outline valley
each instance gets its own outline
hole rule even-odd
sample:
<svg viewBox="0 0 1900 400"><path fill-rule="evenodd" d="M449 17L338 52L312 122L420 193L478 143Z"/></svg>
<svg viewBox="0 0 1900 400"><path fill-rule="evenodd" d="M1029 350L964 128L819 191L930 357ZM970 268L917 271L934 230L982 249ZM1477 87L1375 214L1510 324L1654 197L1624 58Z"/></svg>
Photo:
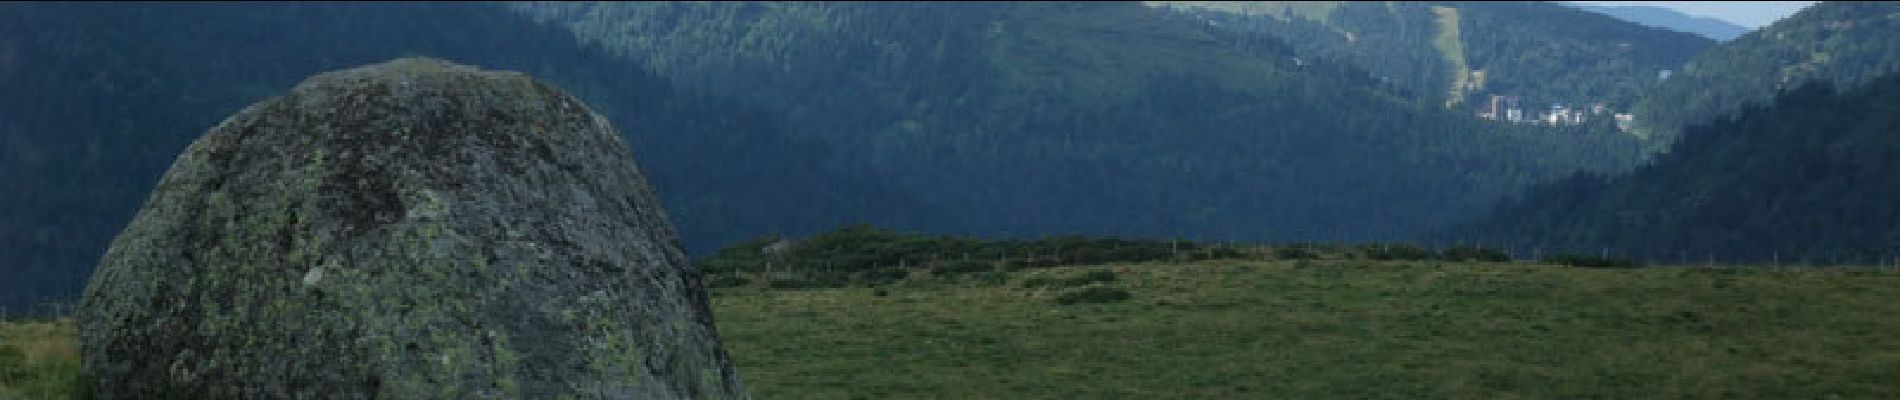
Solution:
<svg viewBox="0 0 1900 400"><path fill-rule="evenodd" d="M0 252L0 400L112 397L299 397L328 392L389 397L1072 398L1900 398L1900 218L1900 11L1900 2L1816 2L1755 30L1668 9L1534 2L521 2L189 3L12 2L0 4Z"/></svg>

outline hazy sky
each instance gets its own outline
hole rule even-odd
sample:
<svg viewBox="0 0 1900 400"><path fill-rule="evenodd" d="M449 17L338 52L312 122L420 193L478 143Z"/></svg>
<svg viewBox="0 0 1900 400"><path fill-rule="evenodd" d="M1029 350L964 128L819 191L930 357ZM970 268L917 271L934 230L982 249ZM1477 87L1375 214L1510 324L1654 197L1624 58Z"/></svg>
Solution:
<svg viewBox="0 0 1900 400"><path fill-rule="evenodd" d="M1633 5L1656 6L1668 8L1691 15L1712 17L1750 28L1759 28L1794 13L1816 2L1812 1L1574 1L1572 2L1599 5Z"/></svg>

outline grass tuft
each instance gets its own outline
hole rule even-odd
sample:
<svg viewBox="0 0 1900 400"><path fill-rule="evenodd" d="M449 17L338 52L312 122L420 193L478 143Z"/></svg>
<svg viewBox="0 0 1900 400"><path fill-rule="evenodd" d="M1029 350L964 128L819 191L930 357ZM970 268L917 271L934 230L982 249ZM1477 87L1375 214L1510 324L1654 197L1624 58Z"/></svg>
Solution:
<svg viewBox="0 0 1900 400"><path fill-rule="evenodd" d="M0 321L0 400L23 399L80 399L79 360L76 331L70 318L52 321L27 322L23 321Z"/></svg>

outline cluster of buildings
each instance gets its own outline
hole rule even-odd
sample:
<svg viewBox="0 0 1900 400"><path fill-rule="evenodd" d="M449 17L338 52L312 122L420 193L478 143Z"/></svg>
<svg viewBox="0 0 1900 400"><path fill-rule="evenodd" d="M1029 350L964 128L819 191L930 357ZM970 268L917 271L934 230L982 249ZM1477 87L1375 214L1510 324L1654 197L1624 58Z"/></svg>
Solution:
<svg viewBox="0 0 1900 400"><path fill-rule="evenodd" d="M1516 124L1542 124L1552 126L1571 126L1580 125L1592 119L1608 114L1613 118L1618 129L1627 132L1633 122L1633 115L1628 113L1614 113L1606 103L1595 103L1586 109L1580 108L1574 109L1565 104L1554 102L1546 112L1526 111L1521 105L1521 100L1518 96L1502 95L1491 95L1488 103L1480 104L1477 113L1478 118L1496 121L1500 120Z"/></svg>

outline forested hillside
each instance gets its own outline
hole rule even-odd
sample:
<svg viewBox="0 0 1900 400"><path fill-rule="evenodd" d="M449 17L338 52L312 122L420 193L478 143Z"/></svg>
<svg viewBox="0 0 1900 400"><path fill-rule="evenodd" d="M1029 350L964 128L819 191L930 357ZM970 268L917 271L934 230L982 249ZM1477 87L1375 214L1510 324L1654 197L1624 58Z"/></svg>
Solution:
<svg viewBox="0 0 1900 400"><path fill-rule="evenodd" d="M1608 178L1582 174L1529 192L1480 222L1453 235L1523 249L1602 251L1657 261L1731 261L1796 263L1885 263L1900 255L1900 182L1900 99L1900 74L1891 74L1861 87L1837 92L1824 83L1811 83L1781 95L1768 106L1747 106L1735 115L1688 128L1673 150L1627 176Z"/></svg>
<svg viewBox="0 0 1900 400"><path fill-rule="evenodd" d="M280 93L312 73L421 54L485 68L522 71L554 84L608 117L629 139L688 248L701 252L762 233L811 233L849 222L887 221L896 225L940 227L950 224L919 204L883 187L821 142L786 132L775 114L677 90L639 66L579 46L564 29L540 26L496 4L476 3L61 3L0 3L0 113L0 221L0 305L17 313L33 302L66 301L75 296L112 237L124 226L159 176L187 144L239 107Z"/></svg>
<svg viewBox="0 0 1900 400"><path fill-rule="evenodd" d="M1400 238L1473 215L1507 192L1580 169L1609 170L1631 164L1636 144L1621 135L1585 135L1584 129L1528 130L1477 120L1464 113L1452 113L1351 66L1301 54L1278 38L1214 26L1132 3L838 3L834 2L580 3L516 3L517 10L569 25L579 37L646 64L685 87L710 90L784 112L799 131L835 145L841 157L868 163L878 176L973 226L961 233L1014 236L1064 233L1277 241L1305 239L1352 240Z"/></svg>
<svg viewBox="0 0 1900 400"><path fill-rule="evenodd" d="M1344 60L1420 94L1451 103L1458 109L1473 112L1487 108L1491 95L1515 97L1526 112L1542 113L1555 103L1579 110L1604 102L1611 111L1626 109L1642 92L1656 85L1660 71L1677 69L1689 57L1713 45L1713 41L1695 35L1640 25L1606 16L1546 2L1234 2L1162 1L1149 4L1179 11L1221 26L1266 33L1283 39L1301 53Z"/></svg>
<svg viewBox="0 0 1900 400"><path fill-rule="evenodd" d="M1645 97L1636 107L1636 132L1656 138L1651 143L1660 146L1669 145L1682 127L1708 122L1722 115L1734 112L1746 103L1767 101L1778 92L1792 89L1812 79L1839 85L1854 85L1900 69L1900 2L1821 2L1768 26L1716 47L1696 56L1676 74Z"/></svg>

